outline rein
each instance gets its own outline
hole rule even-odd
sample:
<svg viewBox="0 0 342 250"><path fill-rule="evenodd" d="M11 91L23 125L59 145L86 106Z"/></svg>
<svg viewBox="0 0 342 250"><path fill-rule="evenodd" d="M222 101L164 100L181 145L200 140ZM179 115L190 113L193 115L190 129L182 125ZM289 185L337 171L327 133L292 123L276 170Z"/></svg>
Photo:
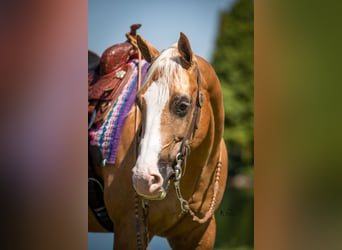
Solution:
<svg viewBox="0 0 342 250"><path fill-rule="evenodd" d="M222 151L220 147L220 152L219 157L216 168L214 188L213 196L210 205L209 209L206 213L203 218L200 218L190 209L189 202L182 197L180 189L180 181L185 172L186 166L186 161L190 152L190 140L193 138L198 127L201 109L204 101L203 96L201 89L201 85L200 72L197 64L197 82L198 88L196 104L191 123L188 131L186 135L183 139L179 152L176 156L176 160L177 164L174 168L175 172L175 176L174 185L175 189L182 211L191 215L194 221L196 221L201 224L206 222L213 215L216 202L216 198L217 194L222 163ZM184 172L182 167L184 164Z"/></svg>
<svg viewBox="0 0 342 250"><path fill-rule="evenodd" d="M148 201L141 196L142 202L142 207L141 205L142 211L144 228L143 229L143 235L141 235L141 223L139 215L139 197L137 193L135 193L134 208L135 215L136 221L136 237L138 250L148 249L149 240L148 221L149 208ZM138 72L137 77L138 75L137 94L140 89L141 83L141 68L142 56L135 37L130 34L132 33L127 32L126 35L127 38L133 46L137 49L138 53ZM138 110L135 104L135 123L134 130L136 133L138 125L137 112ZM137 159L139 139L135 136L135 142L136 148L135 146L136 159Z"/></svg>
<svg viewBox="0 0 342 250"><path fill-rule="evenodd" d="M215 179L213 196L210 205L209 209L206 213L203 218L199 218L191 209L189 205L189 202L182 197L180 189L180 182L182 175L182 166L184 162L184 168L186 164L186 162L180 153L177 154L176 159L177 163L175 167L175 172L176 172L175 176L174 185L178 199L180 203L182 211L191 215L192 216L194 221L196 221L201 224L205 223L212 216L214 212L214 208L216 203L216 197L218 192L219 186L219 180L221 171L222 161L222 151L220 147L220 152L219 157L216 168Z"/></svg>

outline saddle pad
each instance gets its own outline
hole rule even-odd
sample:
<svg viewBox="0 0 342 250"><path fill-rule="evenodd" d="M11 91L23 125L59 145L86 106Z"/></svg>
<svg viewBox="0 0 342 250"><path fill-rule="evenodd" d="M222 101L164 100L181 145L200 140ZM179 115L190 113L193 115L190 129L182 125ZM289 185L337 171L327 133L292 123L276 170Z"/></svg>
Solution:
<svg viewBox="0 0 342 250"><path fill-rule="evenodd" d="M137 89L138 77L138 60L134 59L127 63L132 65L132 73L127 83L124 87L116 101L112 107L106 120L97 128L93 129L89 132L90 138L90 145L98 146L102 154L102 158L105 163L113 164L115 163L116 155L122 129L126 119L127 115L135 101ZM143 83L149 63L142 59L141 74L141 83Z"/></svg>

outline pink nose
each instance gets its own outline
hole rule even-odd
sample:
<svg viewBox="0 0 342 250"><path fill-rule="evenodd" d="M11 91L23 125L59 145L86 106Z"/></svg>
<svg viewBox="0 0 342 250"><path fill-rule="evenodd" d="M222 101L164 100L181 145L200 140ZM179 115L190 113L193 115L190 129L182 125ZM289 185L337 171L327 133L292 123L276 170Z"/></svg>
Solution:
<svg viewBox="0 0 342 250"><path fill-rule="evenodd" d="M135 175L133 172L133 181L134 187L137 193L140 195L148 197L154 197L159 196L161 191L162 191L163 180L162 176L158 173L153 173L149 175Z"/></svg>

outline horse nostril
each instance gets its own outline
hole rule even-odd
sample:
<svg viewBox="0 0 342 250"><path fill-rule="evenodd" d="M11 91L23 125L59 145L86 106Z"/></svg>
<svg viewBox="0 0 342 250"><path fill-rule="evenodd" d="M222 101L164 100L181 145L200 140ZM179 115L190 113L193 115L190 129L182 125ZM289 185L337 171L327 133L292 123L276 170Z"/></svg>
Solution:
<svg viewBox="0 0 342 250"><path fill-rule="evenodd" d="M152 197L156 197L161 194L160 193L162 190L164 180L162 175L156 171L152 173L141 174L135 170L137 169L133 169L133 186L137 193L143 196Z"/></svg>
<svg viewBox="0 0 342 250"><path fill-rule="evenodd" d="M153 184L157 183L157 177L153 176L151 178L151 183Z"/></svg>
<svg viewBox="0 0 342 250"><path fill-rule="evenodd" d="M150 178L150 183L149 190L151 193L155 192L161 188L163 183L163 180L161 175L157 174L152 174Z"/></svg>
<svg viewBox="0 0 342 250"><path fill-rule="evenodd" d="M162 182L162 177L160 175L156 174L152 174L151 177L151 184L157 184Z"/></svg>

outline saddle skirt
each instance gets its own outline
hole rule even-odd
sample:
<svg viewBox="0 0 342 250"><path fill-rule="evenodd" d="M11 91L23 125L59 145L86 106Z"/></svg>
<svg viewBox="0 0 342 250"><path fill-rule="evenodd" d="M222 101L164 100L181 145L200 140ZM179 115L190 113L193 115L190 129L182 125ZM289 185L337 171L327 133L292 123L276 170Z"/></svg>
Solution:
<svg viewBox="0 0 342 250"><path fill-rule="evenodd" d="M107 118L102 123L96 124L96 126L89 131L89 135L90 139L89 143L93 146L97 146L100 150L102 154L102 163L103 167L106 163L110 164L114 164L116 159L117 149L122 129L126 120L127 116L135 101L136 96L137 92L138 76L138 59L133 59L128 62L127 65L131 70L127 76L129 78L126 85L123 88L115 101L114 105L109 109ZM142 83L146 75L147 70L149 63L142 59L141 64L141 81Z"/></svg>

